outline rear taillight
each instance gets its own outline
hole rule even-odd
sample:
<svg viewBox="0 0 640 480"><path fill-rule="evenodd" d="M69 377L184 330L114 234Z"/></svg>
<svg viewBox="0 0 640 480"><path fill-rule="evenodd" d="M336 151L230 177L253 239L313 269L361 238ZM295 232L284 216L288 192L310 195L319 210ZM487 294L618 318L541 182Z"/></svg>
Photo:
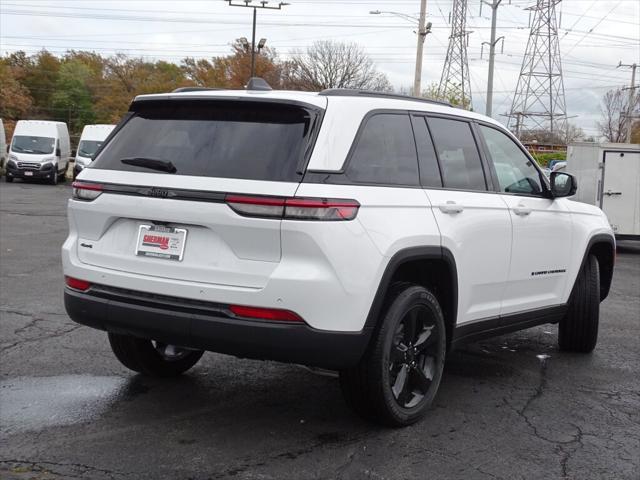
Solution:
<svg viewBox="0 0 640 480"><path fill-rule="evenodd" d="M279 197L253 196L227 194L225 198L227 205L238 214L245 216L272 218L282 218L284 210L285 198Z"/></svg>
<svg viewBox="0 0 640 480"><path fill-rule="evenodd" d="M360 204L354 200L330 199L290 198L285 201L285 219L312 220L351 220L356 217Z"/></svg>
<svg viewBox="0 0 640 480"><path fill-rule="evenodd" d="M293 220L333 221L351 220L356 217L360 205L356 200L342 199L308 198L292 198L237 195L230 194L225 197L226 203L237 213L244 216Z"/></svg>
<svg viewBox="0 0 640 480"><path fill-rule="evenodd" d="M238 317L262 320L287 322L298 323L304 323L303 319L300 316L293 312L288 310L254 307L235 305L230 305L229 310Z"/></svg>
<svg viewBox="0 0 640 480"><path fill-rule="evenodd" d="M72 198L76 200L89 201L95 200L101 194L103 190L103 185L96 183L89 183L78 181L72 183L73 192L72 193Z"/></svg>
<svg viewBox="0 0 640 480"><path fill-rule="evenodd" d="M68 287L80 291L87 291L91 287L91 283L87 281L78 279L73 277L65 276L65 282Z"/></svg>

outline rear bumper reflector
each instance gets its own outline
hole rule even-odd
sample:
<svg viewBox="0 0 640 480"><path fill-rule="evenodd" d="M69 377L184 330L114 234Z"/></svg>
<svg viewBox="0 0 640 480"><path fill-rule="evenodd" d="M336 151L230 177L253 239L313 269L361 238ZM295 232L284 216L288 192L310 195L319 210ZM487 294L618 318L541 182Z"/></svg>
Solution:
<svg viewBox="0 0 640 480"><path fill-rule="evenodd" d="M65 276L65 282L68 287L80 291L85 292L91 288L91 283L87 281L74 278L74 277Z"/></svg>
<svg viewBox="0 0 640 480"><path fill-rule="evenodd" d="M288 310L254 307L235 305L230 305L229 310L236 316L244 318L274 321L304 323L303 319L300 316L293 312Z"/></svg>

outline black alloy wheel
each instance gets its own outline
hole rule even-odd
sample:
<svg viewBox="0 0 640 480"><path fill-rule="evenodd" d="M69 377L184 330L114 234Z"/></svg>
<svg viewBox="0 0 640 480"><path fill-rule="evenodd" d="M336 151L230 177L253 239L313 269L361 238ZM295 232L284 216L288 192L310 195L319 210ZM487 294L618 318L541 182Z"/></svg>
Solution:
<svg viewBox="0 0 640 480"><path fill-rule="evenodd" d="M425 306L416 304L412 309L408 311L396 327L389 358L389 383L394 397L400 407L410 409L419 404L427 393L440 366L439 363L443 357L441 350L440 334L437 323Z"/></svg>

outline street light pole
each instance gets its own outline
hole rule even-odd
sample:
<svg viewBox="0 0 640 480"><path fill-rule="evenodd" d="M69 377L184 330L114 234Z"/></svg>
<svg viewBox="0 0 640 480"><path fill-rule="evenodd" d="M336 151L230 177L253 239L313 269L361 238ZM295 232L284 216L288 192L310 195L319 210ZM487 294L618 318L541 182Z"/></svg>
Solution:
<svg viewBox="0 0 640 480"><path fill-rule="evenodd" d="M421 96L421 84L423 53L423 49L425 38L431 31L432 26L431 22L425 24L426 18L426 0L421 0L421 9L419 19L400 12L373 10L368 13L376 15L383 14L388 14L396 16L412 22L418 22L418 33L414 79L413 94L417 96Z"/></svg>
<svg viewBox="0 0 640 480"><path fill-rule="evenodd" d="M257 9L280 10L285 6L289 5L289 3L281 2L276 6L269 6L267 0L261 0L257 3L261 5L252 5L253 0L236 0L242 3L234 3L234 0L224 0L230 5L228 6L251 8L253 9L252 36L251 51L251 77L255 77L255 62L256 48L255 43L257 16Z"/></svg>

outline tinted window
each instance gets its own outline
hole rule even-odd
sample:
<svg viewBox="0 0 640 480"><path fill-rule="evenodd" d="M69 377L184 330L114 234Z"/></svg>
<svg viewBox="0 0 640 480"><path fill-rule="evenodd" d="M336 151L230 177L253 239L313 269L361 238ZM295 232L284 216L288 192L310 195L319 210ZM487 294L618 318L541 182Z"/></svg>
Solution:
<svg viewBox="0 0 640 480"><path fill-rule="evenodd" d="M486 190L486 184L480 158L470 126L467 122L438 118L429 118L428 122L432 133L442 172L444 187L469 190Z"/></svg>
<svg viewBox="0 0 640 480"><path fill-rule="evenodd" d="M346 174L348 178L355 182L400 185L419 185L417 157L410 119L408 114L376 114L367 120L362 130L348 165Z"/></svg>
<svg viewBox="0 0 640 480"><path fill-rule="evenodd" d="M442 181L432 140L428 130L425 117L415 116L413 119L414 134L418 153L421 183L423 187L442 187Z"/></svg>
<svg viewBox="0 0 640 480"><path fill-rule="evenodd" d="M145 102L136 107L136 113L109 142L92 165L93 168L147 172L158 172L148 168L121 163L122 159L142 158L169 161L175 166L177 175L189 175L260 180L289 181L299 181L301 176L296 171L310 139L309 125L314 114L306 109L289 105L246 102L218 101L165 101L161 102Z"/></svg>
<svg viewBox="0 0 640 480"><path fill-rule="evenodd" d="M488 148L493 163L496 171L500 188L501 191L511 193L534 194L540 194L542 190L539 173L530 160L510 137L496 129L484 126L479 126Z"/></svg>

